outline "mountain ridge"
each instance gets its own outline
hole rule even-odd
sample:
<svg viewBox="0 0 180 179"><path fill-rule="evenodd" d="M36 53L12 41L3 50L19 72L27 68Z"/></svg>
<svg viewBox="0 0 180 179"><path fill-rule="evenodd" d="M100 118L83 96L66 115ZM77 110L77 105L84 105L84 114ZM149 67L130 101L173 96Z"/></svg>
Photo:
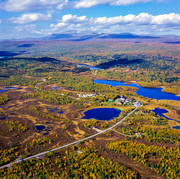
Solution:
<svg viewBox="0 0 180 179"><path fill-rule="evenodd" d="M14 39L0 40L1 42L6 41L51 41L55 40L62 41L71 41L78 42L92 40L123 40L128 41L126 40L133 41L139 40L136 42L139 43L139 41L158 41L171 44L179 44L180 40L180 36L174 35L155 35L147 34L149 35L143 34L144 35L139 34L129 33L55 33L47 36L36 38L32 38Z"/></svg>
<svg viewBox="0 0 180 179"><path fill-rule="evenodd" d="M72 34L66 33L60 34L56 33L58 34L53 34L49 36L41 38L44 40L59 40L82 41L94 39L157 39L162 38L158 36L146 35L138 35L130 33L122 33L116 34L112 33L112 34L107 33L97 34Z"/></svg>

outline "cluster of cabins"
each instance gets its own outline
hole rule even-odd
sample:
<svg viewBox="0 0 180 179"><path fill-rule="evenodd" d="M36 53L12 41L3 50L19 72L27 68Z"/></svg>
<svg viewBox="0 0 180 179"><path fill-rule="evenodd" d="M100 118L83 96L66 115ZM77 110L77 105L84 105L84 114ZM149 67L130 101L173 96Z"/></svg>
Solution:
<svg viewBox="0 0 180 179"><path fill-rule="evenodd" d="M118 96L113 99L110 99L106 102L111 103L115 103L117 105L130 105L139 106L140 104L140 102L133 100L135 99L128 98L122 95L123 96ZM97 94L89 93L82 93L78 94L79 99L80 98L95 97L97 96Z"/></svg>
<svg viewBox="0 0 180 179"><path fill-rule="evenodd" d="M126 97L122 95L123 96L117 96L117 97L113 99L109 99L108 102L112 102L118 105L122 105L133 104L134 100Z"/></svg>

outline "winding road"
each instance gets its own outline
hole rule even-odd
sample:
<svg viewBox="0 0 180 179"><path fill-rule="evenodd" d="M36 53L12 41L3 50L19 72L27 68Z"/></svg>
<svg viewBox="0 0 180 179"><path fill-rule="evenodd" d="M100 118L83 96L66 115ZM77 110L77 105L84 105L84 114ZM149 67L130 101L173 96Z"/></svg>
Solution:
<svg viewBox="0 0 180 179"><path fill-rule="evenodd" d="M73 145L77 144L86 140L88 140L95 137L99 135L107 132L111 130L120 124L133 113L142 105L138 105L134 106L137 107L129 113L121 120L117 122L117 123L110 127L97 133L85 138L81 139L65 145L59 147L43 152L39 153L23 159L16 159L15 161L5 165L1 166L0 169L7 168L5 167L10 167L14 164L17 164L22 162L23 161L30 160L28 159L38 158L49 153L49 152L53 152L58 150L61 149L68 147L72 145Z"/></svg>

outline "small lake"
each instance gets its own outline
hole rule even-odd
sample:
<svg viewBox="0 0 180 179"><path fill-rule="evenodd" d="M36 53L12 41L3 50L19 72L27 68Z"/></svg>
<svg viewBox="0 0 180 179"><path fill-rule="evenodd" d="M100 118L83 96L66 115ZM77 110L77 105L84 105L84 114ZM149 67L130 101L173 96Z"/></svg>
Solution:
<svg viewBox="0 0 180 179"><path fill-rule="evenodd" d="M4 116L2 117L0 117L0 120L5 120L7 118Z"/></svg>
<svg viewBox="0 0 180 179"><path fill-rule="evenodd" d="M49 134L49 132L45 132L47 133L43 133L44 136Z"/></svg>
<svg viewBox="0 0 180 179"><path fill-rule="evenodd" d="M173 94L167 93L162 91L162 88L144 88L136 84L126 84L123 82L116 81L104 80L94 80L95 83L102 84L110 85L115 87L118 86L122 86L135 87L139 89L136 91L136 95L137 93L138 95L154 99L160 100L164 99L169 100L178 100L178 101L180 100L180 96L177 96Z"/></svg>
<svg viewBox="0 0 180 179"><path fill-rule="evenodd" d="M85 112L84 113L85 116L81 119L93 119L100 120L109 121L117 117L119 117L119 116L121 112L121 110L116 108L94 108L96 109L91 109Z"/></svg>
<svg viewBox="0 0 180 179"><path fill-rule="evenodd" d="M35 127L39 132L45 129L46 127L43 125L36 125Z"/></svg>
<svg viewBox="0 0 180 179"><path fill-rule="evenodd" d="M61 88L59 87L52 87L53 90L57 90Z"/></svg>
<svg viewBox="0 0 180 179"><path fill-rule="evenodd" d="M63 114L65 112L63 110L55 108L52 108L48 110L51 112L55 112L59 114Z"/></svg>
<svg viewBox="0 0 180 179"><path fill-rule="evenodd" d="M89 65L82 64L78 64L77 67L86 67L90 69L91 70L100 70L101 68L96 67Z"/></svg>
<svg viewBox="0 0 180 179"><path fill-rule="evenodd" d="M1 92L5 92L8 91L3 89L2 91L0 88L0 94Z"/></svg>
<svg viewBox="0 0 180 179"><path fill-rule="evenodd" d="M22 88L17 87L4 87L5 90L17 89L15 90L20 89Z"/></svg>
<svg viewBox="0 0 180 179"><path fill-rule="evenodd" d="M165 109L155 108L156 109L152 110L155 114L165 118L168 120L172 120L176 122L180 123L180 121L175 120L167 117L168 116L163 115L166 113L167 113L169 112ZM172 128L176 129L180 129L180 126L175 126Z"/></svg>
<svg viewBox="0 0 180 179"><path fill-rule="evenodd" d="M2 92L6 92L7 90L11 90L16 89L14 90L22 89L18 87L5 87L2 89L0 89L0 94Z"/></svg>

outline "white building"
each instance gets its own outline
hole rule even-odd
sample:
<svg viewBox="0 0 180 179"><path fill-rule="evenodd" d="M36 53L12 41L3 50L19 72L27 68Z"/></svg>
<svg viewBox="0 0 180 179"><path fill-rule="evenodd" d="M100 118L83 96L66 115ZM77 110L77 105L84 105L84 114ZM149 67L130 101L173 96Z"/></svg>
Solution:
<svg viewBox="0 0 180 179"><path fill-rule="evenodd" d="M96 97L96 94L79 94L77 95L81 98L92 97Z"/></svg>

